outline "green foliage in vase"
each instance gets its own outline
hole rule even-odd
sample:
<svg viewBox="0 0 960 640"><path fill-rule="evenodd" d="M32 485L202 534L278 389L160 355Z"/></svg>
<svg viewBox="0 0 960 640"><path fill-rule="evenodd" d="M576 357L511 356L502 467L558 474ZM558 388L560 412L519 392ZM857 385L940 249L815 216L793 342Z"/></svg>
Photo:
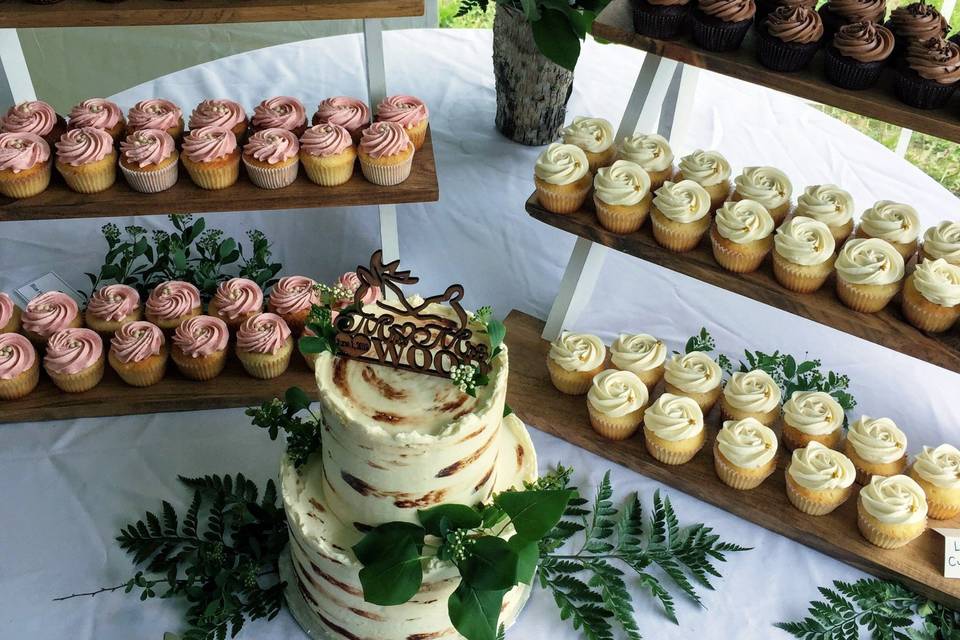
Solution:
<svg viewBox="0 0 960 640"><path fill-rule="evenodd" d="M308 460L311 455L322 451L322 419L310 409L310 397L299 387L291 387L286 390L284 399L276 398L263 403L259 408L247 408L245 414L252 418L253 425L267 430L271 440L276 440L282 430L286 435L286 452L297 470ZM302 417L304 412L309 415L308 420Z"/></svg>
<svg viewBox="0 0 960 640"><path fill-rule="evenodd" d="M247 231L248 248L233 238L225 237L221 229L207 229L204 217L194 220L192 215L172 215L168 216L174 228L173 232L158 230L149 233L145 228L135 225L125 226L123 232L111 222L101 229L108 248L98 273L85 273L91 283L91 293L104 285L118 283L135 287L145 297L154 286L166 280L184 280L197 286L205 299L211 298L220 282L236 275L252 280L264 288L271 286L283 265L271 261L272 254L269 241L260 230Z"/></svg>
<svg viewBox="0 0 960 640"><path fill-rule="evenodd" d="M496 4L520 12L530 24L535 42L541 53L557 64L573 72L580 54L581 43L590 32L595 18L608 4L610 0L492 0ZM461 0L457 17L464 16L470 13L485 13L488 9L491 0Z"/></svg>
<svg viewBox="0 0 960 640"><path fill-rule="evenodd" d="M819 587L822 600L811 601L807 617L798 621L778 623L774 625L801 640L857 640L868 637L874 640L960 640L960 613L943 606L913 592L898 583L871 578L864 578L852 583L834 580L832 588Z"/></svg>

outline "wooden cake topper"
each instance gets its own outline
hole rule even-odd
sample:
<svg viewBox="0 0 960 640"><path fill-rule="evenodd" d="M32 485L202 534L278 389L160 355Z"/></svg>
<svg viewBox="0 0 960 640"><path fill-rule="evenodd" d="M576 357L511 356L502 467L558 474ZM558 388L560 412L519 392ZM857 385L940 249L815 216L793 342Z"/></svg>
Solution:
<svg viewBox="0 0 960 640"><path fill-rule="evenodd" d="M340 312L335 322L337 355L343 357L426 374L449 377L454 366L471 365L484 375L491 369L488 344L470 342L474 332L468 327L470 317L460 304L465 292L461 284L451 285L441 294L428 297L415 304L405 298L401 285L416 284L419 278L399 269L399 259L383 265L382 252L378 250L371 257L369 268L361 266L355 271L361 283L354 293L352 306ZM430 305L447 303L454 313L455 319L426 311ZM365 311L363 301L371 290L379 290L380 298L375 304L377 312ZM393 292L397 300L384 300L387 291Z"/></svg>

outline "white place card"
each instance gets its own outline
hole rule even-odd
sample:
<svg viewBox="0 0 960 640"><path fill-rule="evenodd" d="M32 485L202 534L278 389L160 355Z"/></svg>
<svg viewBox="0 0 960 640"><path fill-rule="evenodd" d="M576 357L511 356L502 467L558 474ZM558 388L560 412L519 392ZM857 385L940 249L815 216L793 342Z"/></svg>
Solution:
<svg viewBox="0 0 960 640"><path fill-rule="evenodd" d="M25 305L36 296L49 291L59 291L71 296L81 307L84 302L84 297L67 283L64 279L54 272L49 272L29 282L22 285L15 290L15 294L19 298L23 305Z"/></svg>
<svg viewBox="0 0 960 640"><path fill-rule="evenodd" d="M943 535L945 540L944 555L944 576L947 578L960 578L960 529L952 528L934 528L934 530Z"/></svg>

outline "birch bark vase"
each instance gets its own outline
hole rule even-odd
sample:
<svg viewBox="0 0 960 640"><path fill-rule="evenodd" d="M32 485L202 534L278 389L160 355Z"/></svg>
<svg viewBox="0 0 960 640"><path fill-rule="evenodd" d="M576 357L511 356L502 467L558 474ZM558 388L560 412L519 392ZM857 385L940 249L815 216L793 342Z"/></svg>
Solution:
<svg viewBox="0 0 960 640"><path fill-rule="evenodd" d="M505 136L524 145L538 146L555 141L565 119L565 108L572 90L573 73L551 61L538 50L529 24L520 11L498 3L493 28L493 58L497 98L496 127Z"/></svg>

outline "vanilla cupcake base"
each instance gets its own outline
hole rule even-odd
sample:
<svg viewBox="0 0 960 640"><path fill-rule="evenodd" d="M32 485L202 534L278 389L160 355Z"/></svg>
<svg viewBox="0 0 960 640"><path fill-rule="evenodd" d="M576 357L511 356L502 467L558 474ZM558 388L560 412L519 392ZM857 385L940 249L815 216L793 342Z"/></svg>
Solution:
<svg viewBox="0 0 960 640"><path fill-rule="evenodd" d="M602 227L611 232L621 234L627 234L635 232L641 228L648 216L652 198L650 193L647 193L639 204L633 205L613 205L606 203L599 198L595 194L593 198L597 217Z"/></svg>
<svg viewBox="0 0 960 640"><path fill-rule="evenodd" d="M907 474L918 483L924 491L928 508L928 517L937 520L948 520L960 515L960 488L952 489L939 486L928 481L917 473L911 464Z"/></svg>
<svg viewBox="0 0 960 640"><path fill-rule="evenodd" d="M33 365L28 369L19 375L9 379L0 379L0 400L16 400L26 396L35 389L39 381L39 358L35 358Z"/></svg>
<svg viewBox="0 0 960 640"><path fill-rule="evenodd" d="M75 166L57 161L55 165L72 191L84 194L98 193L106 190L112 186L116 179L116 173L117 157L115 152L112 152L100 160L88 164Z"/></svg>
<svg viewBox="0 0 960 640"><path fill-rule="evenodd" d="M263 379L272 379L281 375L287 370L293 350L293 340L291 336L275 354L268 354L247 352L237 349L237 356L247 373L254 378Z"/></svg>
<svg viewBox="0 0 960 640"><path fill-rule="evenodd" d="M179 164L175 156L166 166L151 170L140 170L128 169L122 162L119 166L126 181L133 190L142 193L157 193L167 190L177 183L179 171Z"/></svg>
<svg viewBox="0 0 960 640"><path fill-rule="evenodd" d="M885 524L865 511L861 503L858 499L858 528L866 540L875 546L885 549L895 549L905 546L922 534L926 528L926 519L916 523L904 524Z"/></svg>
<svg viewBox="0 0 960 640"><path fill-rule="evenodd" d="M52 173L52 164L49 159L26 170L15 173L11 170L0 171L0 194L10 198L19 199L32 197L41 193L49 186Z"/></svg>
<svg viewBox="0 0 960 640"><path fill-rule="evenodd" d="M363 175L370 182L379 186L394 186L405 181L410 176L414 154L413 151L399 162L393 162L383 158L373 158L360 153L360 162Z"/></svg>
<svg viewBox="0 0 960 640"><path fill-rule="evenodd" d="M587 402L588 414L591 425L595 432L604 437L611 440L624 440L630 438L638 431L643 419L643 407L624 416L616 417L606 415L596 410L588 400Z"/></svg>
<svg viewBox="0 0 960 640"><path fill-rule="evenodd" d="M704 446L706 439L705 429L701 429L697 436L677 441L671 441L660 438L652 431L645 427L643 429L645 445L651 456L660 462L669 465L680 465L690 461Z"/></svg>
<svg viewBox="0 0 960 640"><path fill-rule="evenodd" d="M725 395L721 395L720 400L720 408L721 420L742 420L748 418L753 418L762 424L769 427L773 427L779 419L781 414L779 403L767 412L752 412L739 409L730 405Z"/></svg>
<svg viewBox="0 0 960 640"><path fill-rule="evenodd" d="M836 257L832 255L825 261L816 265L799 265L791 262L775 251L773 251L773 272L778 282L787 289L799 293L812 293L821 288L832 272Z"/></svg>
<svg viewBox="0 0 960 640"><path fill-rule="evenodd" d="M709 391L705 392L689 392L682 390L666 381L664 387L664 392L691 398L698 404L705 417L715 405L720 397L722 389L720 385Z"/></svg>
<svg viewBox="0 0 960 640"><path fill-rule="evenodd" d="M841 301L848 307L856 311L864 313L875 313L886 307L900 289L900 282L883 285L863 285L850 283L838 276L836 286L836 292Z"/></svg>
<svg viewBox="0 0 960 640"><path fill-rule="evenodd" d="M544 181L537 177L534 178L538 202L544 208L553 213L560 214L569 214L580 210L592 186L592 175L588 173L574 183L563 185L554 184Z"/></svg>
<svg viewBox="0 0 960 640"><path fill-rule="evenodd" d="M249 180L256 186L263 189L279 189L291 185L296 179L299 167L299 161L297 157L283 164L275 166L265 166L249 162L244 156L243 161Z"/></svg>
<svg viewBox="0 0 960 640"><path fill-rule="evenodd" d="M881 476L891 476L901 474L906 469L907 463L907 459L906 455L895 461L888 463L872 463L862 458L856 451L848 439L844 444L844 448L843 452L853 463L857 473L856 482L862 485L869 484L870 480L874 475Z"/></svg>
<svg viewBox="0 0 960 640"><path fill-rule="evenodd" d="M777 465L777 458L776 454L767 464L751 469L739 467L727 460L720 450L718 445L715 441L713 450L715 470L720 480L732 488L739 490L748 490L756 488L768 477L773 473Z"/></svg>
<svg viewBox="0 0 960 640"><path fill-rule="evenodd" d="M569 395L585 395L589 390L594 376L604 370L605 366L603 363L595 369L584 371L569 371L563 368L547 355L547 362L548 371L553 385L562 393Z"/></svg>
<svg viewBox="0 0 960 640"><path fill-rule="evenodd" d="M744 244L735 243L721 236L715 224L711 229L710 236L714 258L720 266L729 271L736 273L748 273L758 270L773 247L774 242L773 235Z"/></svg>
<svg viewBox="0 0 960 640"><path fill-rule="evenodd" d="M795 508L808 515L817 516L827 515L845 502L853 492L853 485L843 489L837 489L817 491L806 488L796 482L786 470L786 491L788 498Z"/></svg>
<svg viewBox="0 0 960 640"><path fill-rule="evenodd" d="M74 374L61 374L46 369L47 374L55 385L64 392L71 393L80 393L88 391L97 386L102 379L105 368L105 358L101 355L97 362L83 370Z"/></svg>
<svg viewBox="0 0 960 640"><path fill-rule="evenodd" d="M332 187L341 185L349 181L353 175L357 154L351 146L345 151L334 156L314 156L301 152L300 160L308 179L319 186Z"/></svg>
<svg viewBox="0 0 960 640"><path fill-rule="evenodd" d="M782 421L781 432L781 442L787 450L791 451L795 449L804 448L814 441L818 442L831 449L838 449L841 443L842 433L842 429L839 428L827 434L808 434Z"/></svg>
<svg viewBox="0 0 960 640"><path fill-rule="evenodd" d="M651 394L653 390L663 377L665 369L665 365L661 364L660 366L650 369L645 370L629 369L622 369L613 365L612 366L620 370L630 371L639 377Z"/></svg>
<svg viewBox="0 0 960 640"><path fill-rule="evenodd" d="M590 173L595 174L599 169L610 165L614 162L616 155L616 148L612 145L603 151L599 152L595 152L583 150L588 161Z"/></svg>
<svg viewBox="0 0 960 640"><path fill-rule="evenodd" d="M161 381L165 375L168 358L168 350L165 344L159 353L148 357L142 361L125 363L119 360L112 350L108 353L108 361L111 367L126 384L135 387L149 387Z"/></svg>
<svg viewBox="0 0 960 640"><path fill-rule="evenodd" d="M904 315L911 324L922 331L933 333L945 332L954 326L960 318L960 305L952 307L945 307L929 301L915 287L915 274L911 274L905 281L902 296L902 310Z"/></svg>
<svg viewBox="0 0 960 640"><path fill-rule="evenodd" d="M218 351L206 356L194 358L184 353L175 343L171 348L170 355L181 374L191 380L204 381L216 378L224 369L227 359L227 349Z"/></svg>
<svg viewBox="0 0 960 640"><path fill-rule="evenodd" d="M682 223L671 220L654 206L651 215L652 228L654 239L663 247L673 252L682 253L692 250L699 245L704 235L711 225L711 217L707 215L700 219L689 223Z"/></svg>

